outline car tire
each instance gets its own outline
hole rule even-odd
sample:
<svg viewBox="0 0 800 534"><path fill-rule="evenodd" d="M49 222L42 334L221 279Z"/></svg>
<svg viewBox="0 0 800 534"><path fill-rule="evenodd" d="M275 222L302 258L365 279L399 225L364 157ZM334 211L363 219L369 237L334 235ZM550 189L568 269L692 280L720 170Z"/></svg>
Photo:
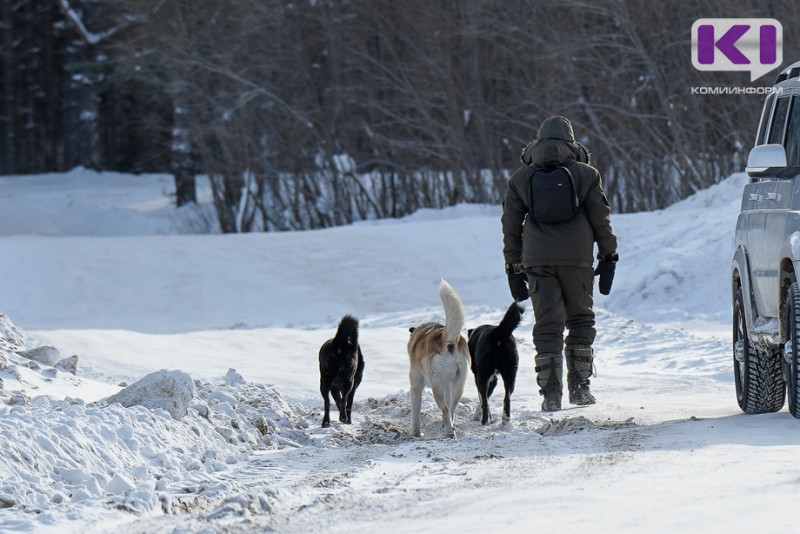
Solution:
<svg viewBox="0 0 800 534"><path fill-rule="evenodd" d="M785 360L788 366L788 371L785 375L787 387L788 408L790 413L796 418L800 418L800 286L795 282L790 285L788 290L785 310L786 310L787 341L785 347Z"/></svg>
<svg viewBox="0 0 800 534"><path fill-rule="evenodd" d="M733 323L733 360L735 385L738 404L745 413L752 414L775 412L782 408L785 396L785 383L783 377L781 347L773 350L760 350L751 345L745 317L744 302L741 288L739 288L734 302Z"/></svg>

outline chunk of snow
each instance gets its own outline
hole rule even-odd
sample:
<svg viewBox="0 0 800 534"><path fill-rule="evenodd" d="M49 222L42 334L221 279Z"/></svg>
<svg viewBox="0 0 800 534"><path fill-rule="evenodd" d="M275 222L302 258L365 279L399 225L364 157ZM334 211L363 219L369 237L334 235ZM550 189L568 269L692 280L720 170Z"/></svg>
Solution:
<svg viewBox="0 0 800 534"><path fill-rule="evenodd" d="M62 479L69 484L78 485L89 481L93 477L88 472L82 469L78 468L71 469L62 470L60 474Z"/></svg>
<svg viewBox="0 0 800 534"><path fill-rule="evenodd" d="M134 431L133 427L129 424L124 424L118 428L116 432L118 436L121 440L126 441L131 440L134 436Z"/></svg>
<svg viewBox="0 0 800 534"><path fill-rule="evenodd" d="M77 371L78 356L74 355L63 359L57 362L55 366L56 368L70 373L74 375L78 372Z"/></svg>
<svg viewBox="0 0 800 534"><path fill-rule="evenodd" d="M149 469L145 466L141 465L136 467L132 470L133 475L136 480L145 480L149 478Z"/></svg>
<svg viewBox="0 0 800 534"><path fill-rule="evenodd" d="M135 485L128 479L118 473L116 473L106 487L106 493L117 495L123 494L136 488Z"/></svg>
<svg viewBox="0 0 800 534"><path fill-rule="evenodd" d="M17 351L18 355L27 359L49 366L55 366L62 358L61 354L56 347L46 345L27 350Z"/></svg>
<svg viewBox="0 0 800 534"><path fill-rule="evenodd" d="M79 502L92 499L92 496L86 489L80 488L73 493L72 498L72 502Z"/></svg>
<svg viewBox="0 0 800 534"><path fill-rule="evenodd" d="M225 391L219 389L212 392L208 397L208 401L216 401L215 405L218 404L227 403L231 405L238 405L238 400L235 396Z"/></svg>
<svg viewBox="0 0 800 534"><path fill-rule="evenodd" d="M126 407L139 405L151 410L164 409L176 420L181 420L188 412L188 407L195 394L195 385L190 376L184 372L176 370L172 371L162 370L150 374L107 399L109 404L118 403Z"/></svg>
<svg viewBox="0 0 800 534"><path fill-rule="evenodd" d="M225 379L225 384L230 386L233 385L239 385L244 384L247 382L243 379L242 375L238 373L234 368L230 368L226 374Z"/></svg>

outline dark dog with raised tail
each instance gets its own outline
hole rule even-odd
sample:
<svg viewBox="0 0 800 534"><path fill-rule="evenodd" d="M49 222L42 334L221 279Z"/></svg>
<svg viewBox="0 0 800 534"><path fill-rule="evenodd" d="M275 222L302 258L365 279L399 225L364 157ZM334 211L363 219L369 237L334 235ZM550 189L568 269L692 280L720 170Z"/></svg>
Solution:
<svg viewBox="0 0 800 534"><path fill-rule="evenodd" d="M324 343L319 352L320 382L320 388L324 401L324 415L322 423L323 428L330 426L330 404L329 393L332 395L339 411L339 421L347 424L351 424L351 412L355 392L362 379L364 367L364 359L358 341L358 320L350 315L345 315L340 322L335 336Z"/></svg>
<svg viewBox="0 0 800 534"><path fill-rule="evenodd" d="M471 357L471 366L480 398L480 405L476 410L473 420L480 419L483 425L490 423L492 419L487 400L492 394L498 382L498 374L502 377L505 390L503 409L503 423L510 421L510 397L514 390L519 358L513 332L520 323L523 310L515 301L509 308L498 326L484 325L468 330L468 344Z"/></svg>

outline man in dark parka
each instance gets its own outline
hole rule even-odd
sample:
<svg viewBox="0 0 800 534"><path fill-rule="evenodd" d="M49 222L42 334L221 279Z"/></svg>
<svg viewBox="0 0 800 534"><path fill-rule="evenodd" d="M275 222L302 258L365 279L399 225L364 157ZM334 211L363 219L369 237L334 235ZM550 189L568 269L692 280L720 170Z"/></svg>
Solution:
<svg viewBox="0 0 800 534"><path fill-rule="evenodd" d="M523 164L510 178L503 207L502 225L504 238L504 254L511 292L516 301L522 301L531 296L536 320L533 331L537 380L544 398L542 409L548 412L561 409L564 337L565 326L569 331L566 340L567 379L570 403L581 405L592 404L596 401L589 388L589 379L593 371L593 343L596 335L592 293L595 273L600 275L600 290L604 295L609 293L617 259L617 241L610 224L610 207L602 187L601 174L591 165L589 153L574 137L572 126L565 117L553 116L543 121L536 139L525 148L521 157ZM572 217L564 222L549 224L537 222L529 213L531 182L535 167L551 168L558 165L565 165L571 175L580 208ZM595 242L598 248L598 268L593 270L593 248Z"/></svg>

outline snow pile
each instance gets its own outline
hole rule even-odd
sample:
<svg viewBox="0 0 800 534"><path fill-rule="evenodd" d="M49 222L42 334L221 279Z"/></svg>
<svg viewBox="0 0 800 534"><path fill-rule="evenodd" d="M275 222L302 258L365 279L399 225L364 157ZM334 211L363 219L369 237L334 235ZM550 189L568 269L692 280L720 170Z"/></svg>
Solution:
<svg viewBox="0 0 800 534"><path fill-rule="evenodd" d="M78 369L78 355L64 357L57 348L49 345L30 347L25 335L11 322L7 315L0 313L0 401L18 404L27 402L31 397L45 393L64 396L75 394L100 396L114 392L116 387L105 384L95 383L76 376Z"/></svg>
<svg viewBox="0 0 800 534"><path fill-rule="evenodd" d="M5 379L0 395L0 441L4 444L0 460L0 507L18 507L20 511L57 513L60 506L111 504L121 510L135 511L172 510L173 497L248 459L254 452L300 446L307 410L287 403L273 387L248 383L232 368L221 385L195 382L183 371L157 371L110 397L92 402L58 393L93 391L91 382L52 366L64 361L56 347L27 347L24 334L4 315L0 315L0 376Z"/></svg>
<svg viewBox="0 0 800 534"><path fill-rule="evenodd" d="M734 232L741 202L741 192L748 179L747 174L739 173L664 210L653 212L619 215L612 215L612 226L618 237L619 261L611 294L607 297L598 297L596 302L608 310L648 322L691 320L728 321L730 313L730 267L733 255Z"/></svg>

